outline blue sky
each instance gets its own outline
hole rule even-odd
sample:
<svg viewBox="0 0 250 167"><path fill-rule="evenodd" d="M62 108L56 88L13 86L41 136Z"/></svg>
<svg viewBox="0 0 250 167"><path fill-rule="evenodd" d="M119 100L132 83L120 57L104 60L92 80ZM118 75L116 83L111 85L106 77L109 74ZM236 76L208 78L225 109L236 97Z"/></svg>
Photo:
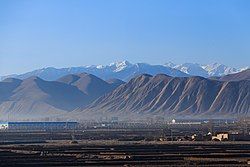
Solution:
<svg viewBox="0 0 250 167"><path fill-rule="evenodd" d="M144 62L152 64L161 64L171 61L178 63L190 62L205 63L219 62L233 67L250 66L250 0L244 0L128 0L0 0L0 75L4 75L14 73L20 73L49 66L60 67L77 66L95 64L108 64L115 61L127 60L133 63L138 62Z"/></svg>

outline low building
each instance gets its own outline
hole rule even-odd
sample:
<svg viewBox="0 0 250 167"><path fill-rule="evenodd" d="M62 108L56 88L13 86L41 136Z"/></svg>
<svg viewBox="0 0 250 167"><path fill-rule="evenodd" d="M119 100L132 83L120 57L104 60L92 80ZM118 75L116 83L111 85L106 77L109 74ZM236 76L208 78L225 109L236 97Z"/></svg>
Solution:
<svg viewBox="0 0 250 167"><path fill-rule="evenodd" d="M0 130L3 130L8 129L8 123L6 122L0 122Z"/></svg>
<svg viewBox="0 0 250 167"><path fill-rule="evenodd" d="M212 140L217 140L221 141L228 140L229 139L229 135L228 132L219 132L214 136L212 136Z"/></svg>

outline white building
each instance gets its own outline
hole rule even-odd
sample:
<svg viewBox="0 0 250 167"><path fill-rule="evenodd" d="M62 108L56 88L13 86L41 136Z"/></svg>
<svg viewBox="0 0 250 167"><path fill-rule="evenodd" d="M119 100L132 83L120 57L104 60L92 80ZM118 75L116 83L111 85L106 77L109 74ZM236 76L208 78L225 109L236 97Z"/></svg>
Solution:
<svg viewBox="0 0 250 167"><path fill-rule="evenodd" d="M0 123L0 130L3 130L8 129L8 123Z"/></svg>
<svg viewBox="0 0 250 167"><path fill-rule="evenodd" d="M212 136L212 140L220 140L218 141L228 140L229 138L229 134L226 132L219 132L221 133L217 133L216 136Z"/></svg>

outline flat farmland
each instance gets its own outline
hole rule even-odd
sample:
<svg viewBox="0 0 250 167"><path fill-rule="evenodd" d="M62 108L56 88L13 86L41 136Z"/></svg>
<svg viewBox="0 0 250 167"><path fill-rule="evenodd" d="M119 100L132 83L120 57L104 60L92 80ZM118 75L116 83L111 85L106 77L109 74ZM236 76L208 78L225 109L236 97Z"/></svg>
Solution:
<svg viewBox="0 0 250 167"><path fill-rule="evenodd" d="M151 142L143 141L128 141L106 140L98 140L94 141L90 140L83 140L75 142L68 140L62 140L60 141L52 141L41 143L20 143L4 144L0 146L0 166L248 166L247 164L250 160L250 142L175 142L167 141L159 142L149 141Z"/></svg>

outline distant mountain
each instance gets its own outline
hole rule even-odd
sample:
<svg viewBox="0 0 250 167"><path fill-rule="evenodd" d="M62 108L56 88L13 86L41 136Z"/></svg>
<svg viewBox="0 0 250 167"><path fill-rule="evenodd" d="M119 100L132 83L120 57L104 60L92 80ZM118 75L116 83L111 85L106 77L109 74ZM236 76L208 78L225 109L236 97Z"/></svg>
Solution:
<svg viewBox="0 0 250 167"><path fill-rule="evenodd" d="M120 62L112 63L109 65L104 66L104 65L76 67L64 68L59 69L51 67L47 68L40 69L19 75L4 76L0 78L2 79L2 80L6 78L13 77L21 79L25 79L32 76L37 76L45 80L53 81L59 79L59 78L69 74L83 73L83 72L91 74L96 76L104 80L115 78L125 81L127 81L135 76L140 74L147 73L153 75L160 73L163 73L172 76L188 76L187 74L175 69L161 65L153 65L142 63L140 63L132 64L127 61L124 61Z"/></svg>
<svg viewBox="0 0 250 167"><path fill-rule="evenodd" d="M161 73L172 76L176 77L195 76L209 77L216 76L222 76L230 74L235 73L248 69L248 67L237 69L230 67L228 67L222 64L215 63L213 64L203 65L195 63L186 63L178 65L171 62L167 63L163 65L152 65L144 63L139 63L133 64L127 61L118 62L112 63L108 65L96 65L76 67L62 68L59 69L51 67L36 70L22 74L18 75L14 74L15 75L4 76L0 77L2 81L6 78L13 78L24 79L28 78L32 76L36 76L41 78L45 80L52 81L59 79L59 78L69 74L84 73L88 73L96 76L104 80L115 78L125 81L127 81L132 78L138 75L146 73L151 75L155 75Z"/></svg>
<svg viewBox="0 0 250 167"><path fill-rule="evenodd" d="M196 76L209 77L208 71L205 70L205 68L204 70L202 66L196 63L186 63L179 65L175 65L173 68L177 69L181 71L190 75Z"/></svg>
<svg viewBox="0 0 250 167"><path fill-rule="evenodd" d="M40 78L35 76L22 80L11 78L6 79L0 82L0 119L32 119L30 118L37 119L43 117L49 117L55 115L62 114L74 110L79 107L83 107L89 104L96 99L101 96L111 91L123 83L118 81L113 83L109 83L99 78L90 74L83 73L81 74L68 75L61 78L56 81L46 81Z"/></svg>
<svg viewBox="0 0 250 167"><path fill-rule="evenodd" d="M202 66L207 72L208 72L209 76L221 76L230 74L240 72L240 69L236 69L231 67L226 66L222 64L216 63L211 64Z"/></svg>
<svg viewBox="0 0 250 167"><path fill-rule="evenodd" d="M250 80L250 69L249 69L242 71L238 73L231 74L220 77L216 77L215 79L223 81L235 81L246 80Z"/></svg>
<svg viewBox="0 0 250 167"><path fill-rule="evenodd" d="M226 82L208 79L201 77L173 77L162 74L159 74L155 76L144 74L130 80L128 83L124 84L108 94L99 98L88 107L82 110L73 111L78 117L84 117L99 118L103 116L119 116L125 119L141 119L144 117L161 116L173 118L177 117L182 118L230 118L239 116L250 115L250 80L245 80L230 82Z"/></svg>
<svg viewBox="0 0 250 167"><path fill-rule="evenodd" d="M244 70L248 69L248 67L236 69L236 68L229 67L222 64L216 63L204 65L195 63L186 63L178 65L171 62L169 62L165 64L165 66L180 70L181 71L187 74L194 76L210 77L215 76L222 76L230 74L237 73Z"/></svg>

